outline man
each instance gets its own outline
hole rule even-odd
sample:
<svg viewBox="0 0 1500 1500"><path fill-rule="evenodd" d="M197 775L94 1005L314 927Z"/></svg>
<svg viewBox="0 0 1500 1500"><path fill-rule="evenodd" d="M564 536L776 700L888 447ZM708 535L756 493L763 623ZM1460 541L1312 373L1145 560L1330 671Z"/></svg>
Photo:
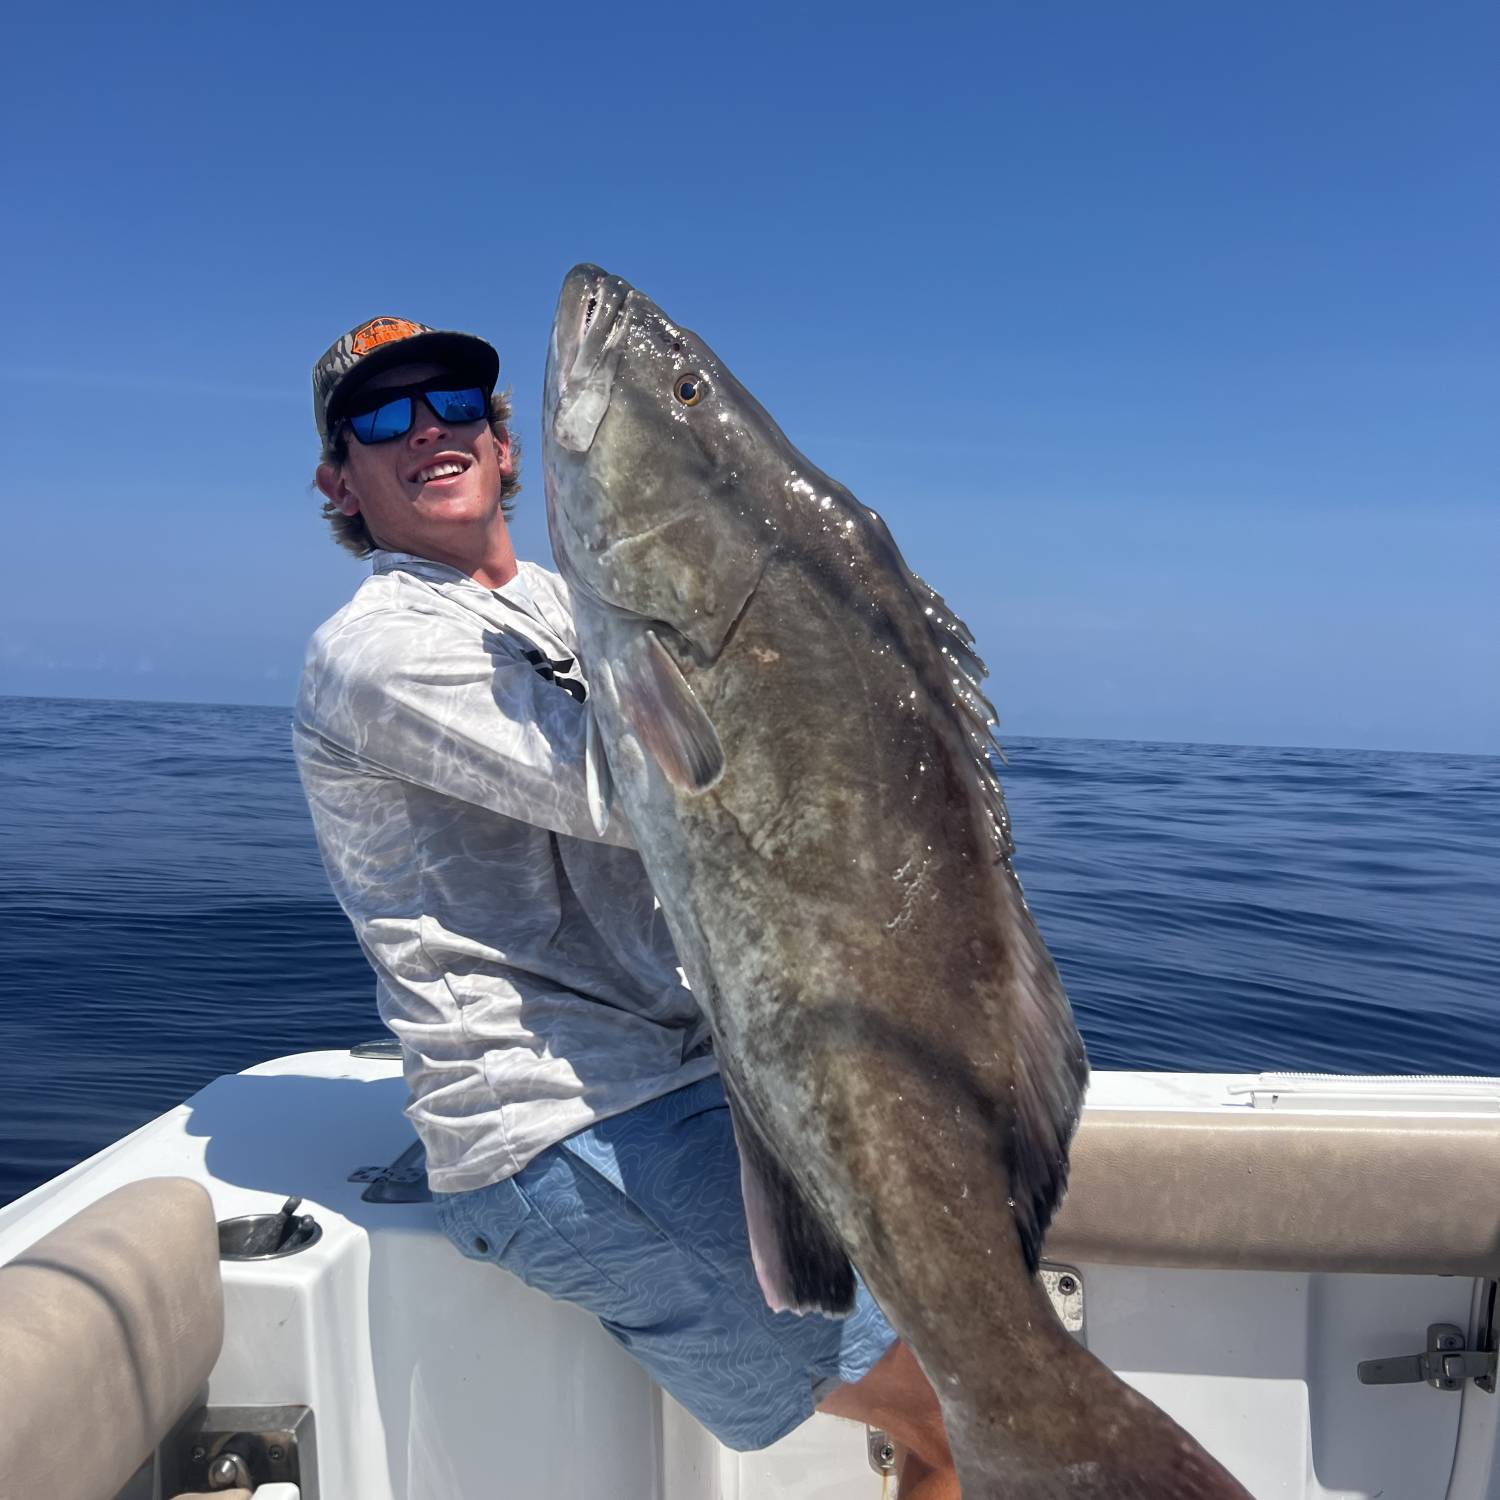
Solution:
<svg viewBox="0 0 1500 1500"><path fill-rule="evenodd" d="M819 1408L885 1428L897 1442L903 1500L952 1500L958 1489L933 1390L865 1292L847 1321L770 1312L752 1270L731 1127L705 1021L682 981L668 932L622 821L597 836L588 811L584 764L589 711L565 585L554 573L515 557L506 520L519 475L496 353L483 339L380 317L341 337L314 366L314 412L324 447L316 478L336 540L374 565L352 600L317 631L310 645L293 734L297 759L330 880L376 973L380 1014L402 1041L410 1103L444 1230L463 1255L500 1264L540 1289L589 1309L668 1391L733 1449L772 1443Z"/></svg>

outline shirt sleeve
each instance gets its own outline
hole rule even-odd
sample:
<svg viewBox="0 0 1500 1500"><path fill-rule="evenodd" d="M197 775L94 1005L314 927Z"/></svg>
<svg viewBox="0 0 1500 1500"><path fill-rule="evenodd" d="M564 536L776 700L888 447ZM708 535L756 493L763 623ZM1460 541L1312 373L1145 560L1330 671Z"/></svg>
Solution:
<svg viewBox="0 0 1500 1500"><path fill-rule="evenodd" d="M635 845L628 825L616 806L602 836L596 830L588 807L585 760L590 707L539 674L500 631L470 632L439 614L404 607L366 616L324 640L310 665L301 711L304 727L378 771L489 810L561 834L627 847Z"/></svg>

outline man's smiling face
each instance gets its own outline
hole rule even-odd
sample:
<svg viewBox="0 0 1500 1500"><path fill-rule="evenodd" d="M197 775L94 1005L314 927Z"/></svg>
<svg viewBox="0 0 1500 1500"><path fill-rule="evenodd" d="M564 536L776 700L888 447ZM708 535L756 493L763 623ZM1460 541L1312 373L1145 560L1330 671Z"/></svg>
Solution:
<svg viewBox="0 0 1500 1500"><path fill-rule="evenodd" d="M500 509L502 480L513 471L509 443L497 438L486 417L465 424L444 423L424 400L416 399L412 426L405 435L384 443L364 445L350 432L347 438L348 459L341 465L320 465L318 487L346 513L361 514L379 546L447 562L470 548L465 536L495 525ZM371 378L360 393L416 384L447 373L441 364L417 363L396 366ZM472 384L472 378L453 375L455 389Z"/></svg>

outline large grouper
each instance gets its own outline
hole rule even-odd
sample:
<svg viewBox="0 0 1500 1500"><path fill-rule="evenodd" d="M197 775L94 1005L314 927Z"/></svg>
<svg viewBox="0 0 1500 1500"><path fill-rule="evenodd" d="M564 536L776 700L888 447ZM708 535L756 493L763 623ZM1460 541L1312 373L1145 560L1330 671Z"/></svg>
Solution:
<svg viewBox="0 0 1500 1500"><path fill-rule="evenodd" d="M620 278L583 264L566 277L553 326L542 421L552 549L572 594L592 713L587 774L596 823L624 812L712 1033L735 1124L756 1270L771 1306L836 1316L850 1309L856 1268L936 1389L966 1500L1245 1500L1246 1492L1181 1429L1067 1336L1035 1275L1044 1232L1062 1194L1088 1066L1065 993L1012 867L1012 843L971 634L908 568L881 518L803 457L706 344Z"/></svg>

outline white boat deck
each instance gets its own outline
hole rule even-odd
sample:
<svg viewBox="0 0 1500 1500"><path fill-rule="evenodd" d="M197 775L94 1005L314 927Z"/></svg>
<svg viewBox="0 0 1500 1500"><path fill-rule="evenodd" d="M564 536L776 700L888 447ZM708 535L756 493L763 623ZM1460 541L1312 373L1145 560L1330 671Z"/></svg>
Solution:
<svg viewBox="0 0 1500 1500"><path fill-rule="evenodd" d="M316 1412L320 1500L544 1500L607 1495L614 1500L874 1500L883 1492L858 1425L820 1417L763 1455L730 1455L659 1391L587 1316L537 1295L491 1267L461 1258L438 1232L431 1202L366 1202L357 1170L390 1167L416 1140L402 1113L406 1093L398 1062L325 1052L281 1058L223 1079L0 1213L0 1264L109 1190L144 1177L182 1175L206 1186L219 1219L273 1211L295 1194L323 1229L317 1244L280 1260L223 1264L228 1334L208 1392L212 1405L307 1404ZM1498 1398L1471 1384L1453 1395L1418 1386L1368 1387L1353 1378L1357 1360L1414 1352L1431 1322L1474 1327L1481 1281L1468 1276L1352 1275L1083 1264L1089 1348L1194 1432L1264 1500L1500 1500ZM1327 1112L1493 1120L1500 1111L1500 1082L1097 1073L1089 1110ZM1462 1212L1463 1184L1454 1184L1454 1213Z"/></svg>

